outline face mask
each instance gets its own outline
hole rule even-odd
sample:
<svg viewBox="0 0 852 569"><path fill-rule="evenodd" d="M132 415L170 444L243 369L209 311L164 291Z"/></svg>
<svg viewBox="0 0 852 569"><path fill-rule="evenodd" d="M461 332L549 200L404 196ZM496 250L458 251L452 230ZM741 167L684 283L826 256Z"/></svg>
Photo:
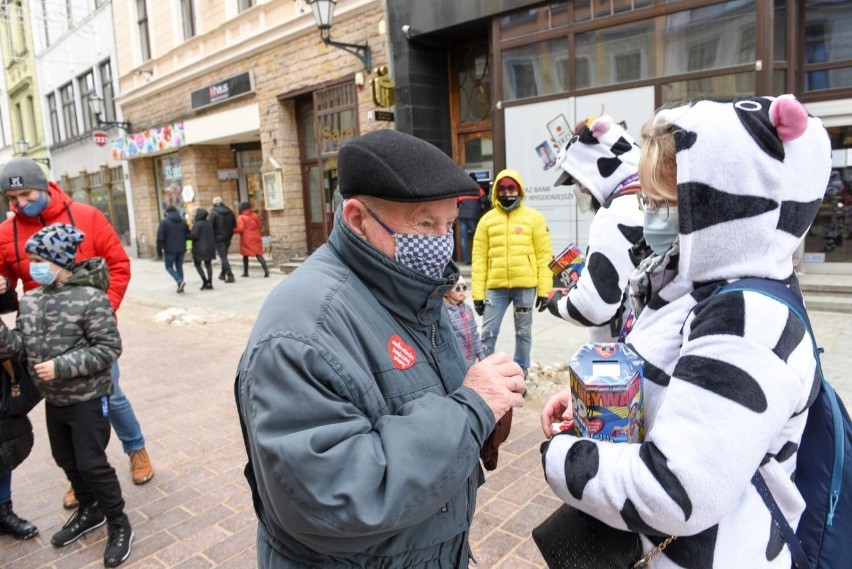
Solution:
<svg viewBox="0 0 852 569"><path fill-rule="evenodd" d="M31 217L36 217L46 208L49 202L47 192L39 191L39 196L37 200L26 204L26 205L17 209L26 216Z"/></svg>
<svg viewBox="0 0 852 569"><path fill-rule="evenodd" d="M669 249L678 233L679 225L676 206L669 209L668 219L656 214L645 212L643 224L643 231L646 243L657 254L663 254Z"/></svg>
<svg viewBox="0 0 852 569"><path fill-rule="evenodd" d="M414 234L403 234L394 232L371 211L368 207L367 210L394 239L395 243L395 258L397 262L410 269L436 280L442 279L444 272L452 257L454 246L453 230L449 230L446 234L437 236Z"/></svg>
<svg viewBox="0 0 852 569"><path fill-rule="evenodd" d="M56 278L57 278L58 272L50 272L50 264L45 262L35 263L30 262L30 274L34 281L35 281L42 285L52 285Z"/></svg>
<svg viewBox="0 0 852 569"><path fill-rule="evenodd" d="M581 186L577 185L574 189L574 193L578 209L582 213L586 213L592 210L592 204L593 196L589 193L583 191Z"/></svg>
<svg viewBox="0 0 852 569"><path fill-rule="evenodd" d="M503 196L499 196L498 199L501 205L505 209L509 209L518 201L519 197L518 195L505 195Z"/></svg>

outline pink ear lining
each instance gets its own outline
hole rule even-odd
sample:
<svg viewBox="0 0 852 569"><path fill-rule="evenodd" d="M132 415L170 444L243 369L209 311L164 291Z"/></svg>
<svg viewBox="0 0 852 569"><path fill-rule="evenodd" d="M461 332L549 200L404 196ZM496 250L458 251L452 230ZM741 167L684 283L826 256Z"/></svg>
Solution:
<svg viewBox="0 0 852 569"><path fill-rule="evenodd" d="M769 110L769 116L770 120L775 127L779 137L783 142L794 140L801 136L807 128L808 118L807 110L791 95L782 95L774 100L771 104Z"/></svg>
<svg viewBox="0 0 852 569"><path fill-rule="evenodd" d="M610 128L610 124L608 121L599 119L594 122L591 128L591 131L595 138L599 138L608 132Z"/></svg>

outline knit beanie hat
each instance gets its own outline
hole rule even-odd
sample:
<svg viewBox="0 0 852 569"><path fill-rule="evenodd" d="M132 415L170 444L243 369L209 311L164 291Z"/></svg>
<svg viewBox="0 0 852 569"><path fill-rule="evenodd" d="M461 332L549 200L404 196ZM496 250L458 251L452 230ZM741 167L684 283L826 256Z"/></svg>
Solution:
<svg viewBox="0 0 852 569"><path fill-rule="evenodd" d="M48 181L42 169L36 162L29 158L25 157L18 157L12 159L5 165L0 173L0 189L4 192L8 190L13 190L34 189L44 191L48 191Z"/></svg>
<svg viewBox="0 0 852 569"><path fill-rule="evenodd" d="M241 202L238 209L239 213L241 213L246 210L250 209L250 206L249 202Z"/></svg>
<svg viewBox="0 0 852 569"><path fill-rule="evenodd" d="M84 240L85 235L72 225L63 223L55 223L43 228L31 236L27 241L25 245L26 252L51 261L65 269L72 270L75 265L78 245Z"/></svg>

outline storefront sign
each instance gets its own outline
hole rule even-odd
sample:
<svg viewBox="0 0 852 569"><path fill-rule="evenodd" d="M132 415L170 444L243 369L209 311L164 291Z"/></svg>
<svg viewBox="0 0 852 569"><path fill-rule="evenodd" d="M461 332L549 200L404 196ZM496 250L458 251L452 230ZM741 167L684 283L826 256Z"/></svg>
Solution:
<svg viewBox="0 0 852 569"><path fill-rule="evenodd" d="M230 168L226 169L217 169L217 176L219 181L226 181L235 180L239 179L239 170L236 168Z"/></svg>
<svg viewBox="0 0 852 569"><path fill-rule="evenodd" d="M395 102L396 93L394 80L388 74L388 70L386 66L382 66L376 69L377 76L371 80L371 86L373 102L380 107L387 108L393 106Z"/></svg>
<svg viewBox="0 0 852 569"><path fill-rule="evenodd" d="M108 133L104 131L96 130L92 132L92 138L94 142L97 146L102 147L106 145L108 141Z"/></svg>
<svg viewBox="0 0 852 569"><path fill-rule="evenodd" d="M191 108L195 110L228 101L240 96L254 92L255 88L253 74L250 70L236 76L226 79L203 88L196 90L191 93Z"/></svg>
<svg viewBox="0 0 852 569"><path fill-rule="evenodd" d="M374 111L374 116L375 120L380 121L386 121L391 122L395 120L394 113L389 111L382 111L376 110L378 111Z"/></svg>

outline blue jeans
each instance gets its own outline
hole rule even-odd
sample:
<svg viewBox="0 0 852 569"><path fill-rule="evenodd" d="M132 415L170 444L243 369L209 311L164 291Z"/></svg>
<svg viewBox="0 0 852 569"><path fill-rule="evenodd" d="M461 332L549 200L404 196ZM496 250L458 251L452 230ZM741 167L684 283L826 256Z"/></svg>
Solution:
<svg viewBox="0 0 852 569"><path fill-rule="evenodd" d="M124 452L128 453L142 449L145 445L145 440L131 404L121 389L119 383L120 372L118 362L114 362L111 369L114 391L109 400L109 413L110 423L121 441Z"/></svg>
<svg viewBox="0 0 852 569"><path fill-rule="evenodd" d="M526 374L530 364L531 330L533 309L536 296L536 288L504 288L486 290L485 307L483 318L481 338L486 357L493 353L503 318L510 303L514 304L515 349L514 361L520 365Z"/></svg>
<svg viewBox="0 0 852 569"><path fill-rule="evenodd" d="M164 261L166 270L179 285L184 280L183 265L185 252L170 254L164 254Z"/></svg>
<svg viewBox="0 0 852 569"><path fill-rule="evenodd" d="M459 236L461 243L463 260L464 264L471 264L471 248L469 239L469 235L475 233L478 220L470 218L459 218Z"/></svg>

